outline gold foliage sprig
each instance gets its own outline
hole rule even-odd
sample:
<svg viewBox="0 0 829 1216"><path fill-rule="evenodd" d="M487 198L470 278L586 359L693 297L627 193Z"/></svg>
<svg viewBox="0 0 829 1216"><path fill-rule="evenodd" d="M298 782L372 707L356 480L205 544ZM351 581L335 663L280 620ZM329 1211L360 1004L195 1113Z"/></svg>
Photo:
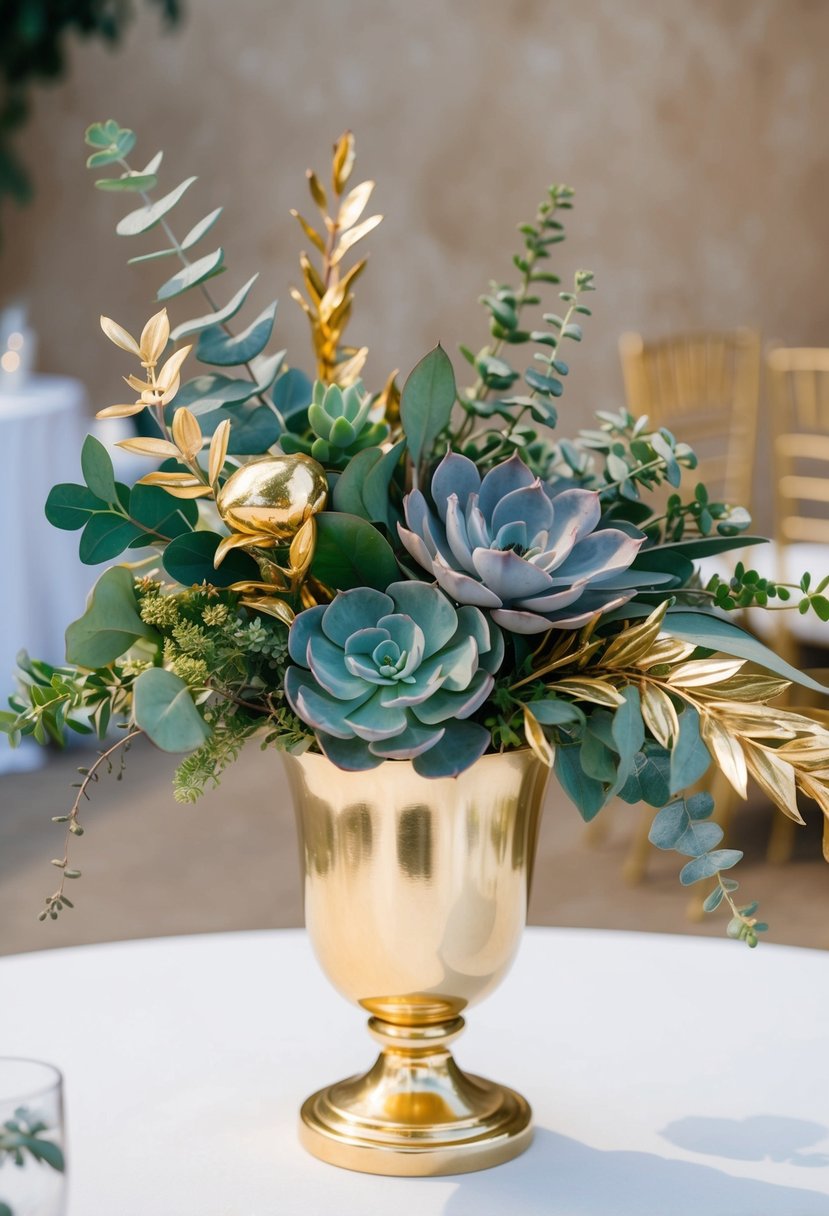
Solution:
<svg viewBox="0 0 829 1216"><path fill-rule="evenodd" d="M591 638L595 622L577 634L562 635L544 643L534 656L534 671L513 686L513 691L528 683L544 681L546 691L616 710L624 701L621 690L632 685L638 689L643 720L652 737L668 751L676 746L680 732L677 702L693 706L699 714L701 738L715 763L742 799L746 797L749 774L782 813L801 824L805 821L797 808L797 791L816 801L824 815L824 851L829 860L829 716L817 711L804 712L769 704L789 689L789 682L772 675L742 672L746 661L726 656L691 660L695 645L672 637L665 625L666 601L643 622L628 626L608 642ZM525 709L525 729L528 742L539 753L537 723L530 708L529 726ZM547 743L543 758L553 759Z"/></svg>
<svg viewBox="0 0 829 1216"><path fill-rule="evenodd" d="M309 318L317 367L317 378L326 384L337 384L344 388L358 380L369 349L343 345L343 334L351 316L353 300L352 286L367 264L365 257L343 273L342 264L347 253L382 221L383 216L377 214L361 219L375 185L374 181L365 181L344 193L354 166L355 144L353 133L346 131L335 144L332 158L331 187L336 204L333 215L329 213L328 194L316 174L308 169L307 178L312 199L322 217L324 233L319 231L296 210L291 211L308 239L321 256L319 269L313 265L307 253L301 253L300 262L307 298L295 287L290 293Z"/></svg>

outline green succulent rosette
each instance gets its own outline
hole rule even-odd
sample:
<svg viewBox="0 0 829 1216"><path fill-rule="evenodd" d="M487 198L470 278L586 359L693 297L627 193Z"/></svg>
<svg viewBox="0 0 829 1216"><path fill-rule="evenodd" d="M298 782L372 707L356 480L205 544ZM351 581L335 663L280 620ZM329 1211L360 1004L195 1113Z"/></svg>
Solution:
<svg viewBox="0 0 829 1216"><path fill-rule="evenodd" d="M384 592L362 587L340 593L329 605L310 608L297 615L289 634L289 653L294 665L286 671L285 694L295 713L314 730L320 748L340 769L369 770L387 759L411 760L418 774L431 778L456 776L481 756L490 744L490 733L482 724L469 720L488 698L505 652L502 633L478 608L469 605L456 608L439 588L419 582L397 582Z"/></svg>

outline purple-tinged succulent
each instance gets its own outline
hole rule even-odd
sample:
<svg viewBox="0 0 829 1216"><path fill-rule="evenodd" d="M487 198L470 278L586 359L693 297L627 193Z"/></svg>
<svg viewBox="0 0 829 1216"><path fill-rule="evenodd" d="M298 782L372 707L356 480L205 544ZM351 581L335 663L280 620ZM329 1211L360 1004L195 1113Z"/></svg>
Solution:
<svg viewBox="0 0 829 1216"><path fill-rule="evenodd" d="M456 602L474 605L489 612L495 622L513 633L535 634L549 629L577 629L598 612L606 612L628 601L636 591L636 576L628 571L644 539L613 528L596 529L602 513L597 492L571 488L557 493L541 484L516 454L481 477L473 461L449 451L437 468L431 481L431 496L438 514L431 510L423 493L416 489L406 496L404 508L407 527L399 526L400 539L410 554Z"/></svg>
<svg viewBox="0 0 829 1216"><path fill-rule="evenodd" d="M342 769L359 770L375 767L384 759L411 759L416 772L428 777L456 776L481 756L490 743L490 731L469 719L486 701L505 651L501 632L476 606L455 607L437 586L410 580L392 584L385 593L364 586L339 593L329 605L312 607L296 615L289 634L289 654L296 665L286 669L285 696L298 716L315 731L323 753Z"/></svg>

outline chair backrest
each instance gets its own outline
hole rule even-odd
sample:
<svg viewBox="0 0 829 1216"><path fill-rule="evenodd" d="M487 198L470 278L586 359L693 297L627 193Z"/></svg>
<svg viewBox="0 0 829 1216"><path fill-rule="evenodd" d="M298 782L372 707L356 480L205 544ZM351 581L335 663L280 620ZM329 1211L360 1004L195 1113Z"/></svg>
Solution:
<svg viewBox="0 0 829 1216"><path fill-rule="evenodd" d="M734 505L751 506L759 393L760 351L759 336L750 330L681 334L646 342L639 334L623 334L619 345L628 409L635 414L648 414L654 427L666 427L696 450L700 463L700 479L706 482L712 497Z"/></svg>
<svg viewBox="0 0 829 1216"><path fill-rule="evenodd" d="M799 542L829 544L829 348L774 348L767 355L768 382L772 417L773 450L777 540L783 545Z"/></svg>

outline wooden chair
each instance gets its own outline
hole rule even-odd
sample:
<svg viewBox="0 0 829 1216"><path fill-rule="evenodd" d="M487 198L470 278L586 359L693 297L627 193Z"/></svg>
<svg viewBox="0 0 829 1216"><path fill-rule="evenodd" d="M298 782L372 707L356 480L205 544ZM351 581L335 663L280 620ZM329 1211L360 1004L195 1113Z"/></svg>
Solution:
<svg viewBox="0 0 829 1216"><path fill-rule="evenodd" d="M753 492L760 377L760 342L758 334L746 328L732 331L683 333L648 342L635 332L622 335L619 347L628 410L635 415L647 414L655 427L665 427L693 448L699 458L699 480L705 482L713 499L750 508ZM640 821L624 864L625 879L633 884L643 881L651 849L648 838L651 812ZM736 798L728 782L718 773L712 775L707 787L715 798L719 822L727 822ZM688 913L696 918L702 914L699 900L693 901Z"/></svg>
<svg viewBox="0 0 829 1216"><path fill-rule="evenodd" d="M770 573L781 581L794 581L807 569L819 580L829 574L829 348L774 348L767 353L766 364L772 425L772 452L775 505L775 544L769 557ZM821 622L813 613L803 616L793 612L775 614L780 627L775 636L775 649L795 665L802 661L805 652L829 649L829 623ZM790 858L794 841L794 823L782 817L775 819L768 855L770 861L783 862Z"/></svg>
<svg viewBox="0 0 829 1216"><path fill-rule="evenodd" d="M700 479L707 483L712 497L736 505L751 506L760 376L760 346L758 334L745 328L732 331L681 334L647 342L636 332L622 335L619 345L627 405L631 413L648 415L655 427L666 427L695 450L700 459Z"/></svg>

